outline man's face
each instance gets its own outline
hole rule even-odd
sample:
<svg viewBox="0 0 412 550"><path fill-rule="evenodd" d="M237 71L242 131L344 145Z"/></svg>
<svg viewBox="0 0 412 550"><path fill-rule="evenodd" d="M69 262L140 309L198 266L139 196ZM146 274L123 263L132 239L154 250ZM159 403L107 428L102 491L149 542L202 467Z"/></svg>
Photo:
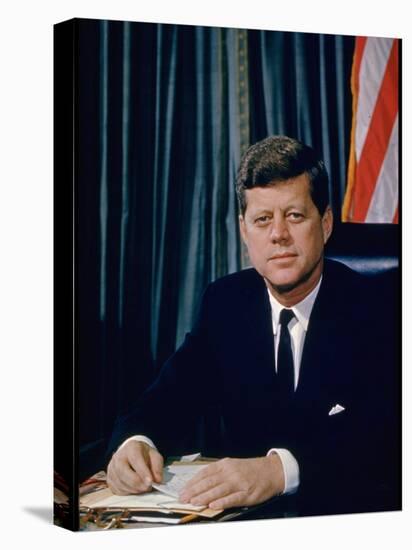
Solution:
<svg viewBox="0 0 412 550"><path fill-rule="evenodd" d="M319 279L323 266L323 249L332 229L333 220L331 211L328 206L322 218L311 197L308 177L306 173L284 182L279 182L272 186L258 187L246 191L247 206L244 216L239 217L242 237L247 247L250 259L256 270L263 276L271 291L278 297L287 294L295 296L298 301L310 292Z"/></svg>

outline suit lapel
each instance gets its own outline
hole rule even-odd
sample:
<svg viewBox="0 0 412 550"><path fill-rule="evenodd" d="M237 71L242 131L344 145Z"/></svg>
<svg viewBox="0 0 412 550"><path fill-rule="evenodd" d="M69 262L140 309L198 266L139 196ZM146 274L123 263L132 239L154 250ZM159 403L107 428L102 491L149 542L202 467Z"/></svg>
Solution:
<svg viewBox="0 0 412 550"><path fill-rule="evenodd" d="M306 336L302 355L298 388L297 389L297 397L305 400L309 400L313 402L318 401L321 396L327 395L330 390L329 385L332 371L336 372L336 368L339 363L339 352L341 352L341 347L339 343L339 330L338 325L335 319L323 317L320 312L313 311L309 324Z"/></svg>
<svg viewBox="0 0 412 550"><path fill-rule="evenodd" d="M326 262L322 283L315 303L310 318L302 355L298 393L298 398L317 404L334 398L335 390L340 386L348 368L347 353L347 342L345 337L350 321L346 310L349 297L342 295L342 288L339 270L335 273L331 273L333 267Z"/></svg>
<svg viewBox="0 0 412 550"><path fill-rule="evenodd" d="M259 276L255 287L245 289L245 297L241 323L245 329L240 332L243 336L241 346L242 350L251 350L254 370L256 375L265 377L266 382L273 383L275 372L274 341L270 304L266 286L262 278ZM250 361L251 357L244 357L245 360Z"/></svg>

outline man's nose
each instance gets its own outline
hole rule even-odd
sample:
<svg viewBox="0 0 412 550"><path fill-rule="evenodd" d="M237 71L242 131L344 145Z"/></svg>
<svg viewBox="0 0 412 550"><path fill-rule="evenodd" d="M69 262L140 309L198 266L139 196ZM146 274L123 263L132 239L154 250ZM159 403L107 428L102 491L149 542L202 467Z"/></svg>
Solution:
<svg viewBox="0 0 412 550"><path fill-rule="evenodd" d="M280 242L288 240L290 236L288 228L286 221L282 218L275 220L273 220L270 233L270 237L273 242Z"/></svg>

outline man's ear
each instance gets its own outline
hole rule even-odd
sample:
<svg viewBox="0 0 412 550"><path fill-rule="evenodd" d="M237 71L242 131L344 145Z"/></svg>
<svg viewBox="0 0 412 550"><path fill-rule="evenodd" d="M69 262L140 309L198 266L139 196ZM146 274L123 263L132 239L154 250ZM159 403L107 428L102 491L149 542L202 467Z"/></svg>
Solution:
<svg viewBox="0 0 412 550"><path fill-rule="evenodd" d="M242 240L247 247L247 243L246 228L245 221L242 215L239 215L239 228Z"/></svg>
<svg viewBox="0 0 412 550"><path fill-rule="evenodd" d="M331 209L328 205L322 217L322 225L324 240L324 245L327 242L332 232L333 226L333 214Z"/></svg>

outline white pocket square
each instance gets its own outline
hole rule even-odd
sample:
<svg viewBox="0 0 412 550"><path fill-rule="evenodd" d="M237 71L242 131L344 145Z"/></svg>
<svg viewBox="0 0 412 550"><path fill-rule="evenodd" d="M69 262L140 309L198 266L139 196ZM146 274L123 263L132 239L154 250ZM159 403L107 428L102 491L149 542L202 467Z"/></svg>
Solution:
<svg viewBox="0 0 412 550"><path fill-rule="evenodd" d="M332 407L328 414L329 416L337 414L345 410L345 407L342 406L338 404L337 404L333 407Z"/></svg>

